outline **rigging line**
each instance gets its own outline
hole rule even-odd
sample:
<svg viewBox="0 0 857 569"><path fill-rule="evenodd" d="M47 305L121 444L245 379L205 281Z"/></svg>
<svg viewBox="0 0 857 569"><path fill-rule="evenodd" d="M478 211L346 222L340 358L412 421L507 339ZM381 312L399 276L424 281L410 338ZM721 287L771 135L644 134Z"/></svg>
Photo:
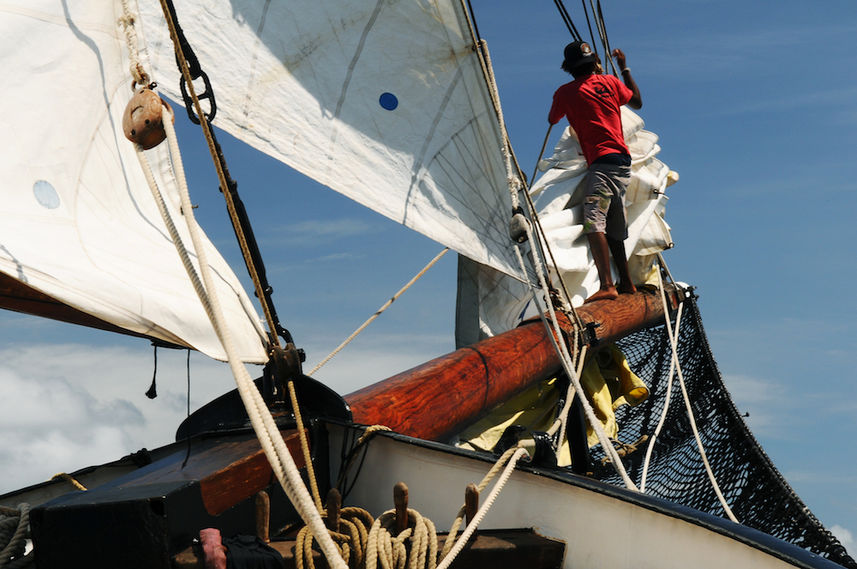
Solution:
<svg viewBox="0 0 857 569"><path fill-rule="evenodd" d="M171 38L182 75L185 80L213 160L221 188L239 245L255 288L256 294L263 309L268 326L268 339L271 346L279 346L278 333L285 332L284 338L287 342L291 342L290 334L279 325L270 295L271 288L262 284L264 267L257 267L256 262L261 260L256 246L257 255L253 255L249 241L251 239L255 247L255 238L239 219L239 207L243 211L243 204L237 203L233 191L237 192L236 183L230 184L225 166L218 156L222 156L207 117L203 112L199 98L194 87L190 69L181 44L172 14L170 0L159 0L169 29Z"/></svg>
<svg viewBox="0 0 857 569"><path fill-rule="evenodd" d="M590 36L590 42L595 50L596 55L598 55L597 45L595 41L595 36L592 30L592 26L588 10L586 6L586 0L581 0L582 5L583 9L585 15Z"/></svg>
<svg viewBox="0 0 857 569"><path fill-rule="evenodd" d="M323 366L354 339L358 335L370 324L376 319L400 297L405 292L431 268L449 251L448 246L442 250L421 270L406 284L395 294L388 300L369 318L361 325L327 356L310 371L307 375L311 376Z"/></svg>
<svg viewBox="0 0 857 569"><path fill-rule="evenodd" d="M199 298L224 349L240 395L254 430L274 473L287 496L307 525L311 526L329 564L338 569L343 569L347 567L325 529L324 524L304 484L299 471L278 427L247 370L236 354L236 350L229 327L225 324L216 288L213 284L212 270L206 259L207 254L201 243L201 229L195 220L170 110L163 106L162 114L180 198L182 214L198 257L203 284L175 227L140 146L136 145L139 160L144 169L156 202Z"/></svg>
<svg viewBox="0 0 857 569"><path fill-rule="evenodd" d="M187 389L187 396L186 400L187 408L187 417L190 418L191 401L190 392L191 388L190 365L190 355L191 351L189 347L187 350L186 365ZM189 459L191 452L191 438L190 434L187 438L187 449L185 458L182 463L181 468L183 469L186 465Z"/></svg>
<svg viewBox="0 0 857 569"><path fill-rule="evenodd" d="M438 565L436 569L447 569L452 563L456 557L467 544L471 536L484 518L485 517L514 471L518 462L524 455L528 455L526 449L522 448L516 448L509 460L500 477L487 498L476 514L455 542L455 544Z"/></svg>
<svg viewBox="0 0 857 569"><path fill-rule="evenodd" d="M478 43L480 60L488 85L492 101L496 110L500 128L505 140L504 155L507 177L513 209L519 206L518 192L520 188L516 187L523 183L523 193L528 204L531 216L537 224L544 240L544 232L540 224L527 188L526 181L512 150L502 111L496 82L486 41L482 40ZM562 287L564 291L566 303L574 316L574 322L582 328L582 324L575 311L571 306L570 298L562 283ZM545 255L540 241L534 241L530 234L530 244L536 243L535 249L544 259ZM511 162L513 158L517 171L518 177L513 179L511 169ZM526 270L522 262L521 268L526 276ZM551 259L556 267L556 263L551 252ZM543 269L535 268L537 272ZM551 275L544 275L549 279Z"/></svg>
<svg viewBox="0 0 857 569"><path fill-rule="evenodd" d="M467 0L467 6L469 10L469 18L472 23L473 29L477 40L481 40L482 38L478 28L477 22L475 17L475 13L472 6L471 0Z"/></svg>
<svg viewBox="0 0 857 569"><path fill-rule="evenodd" d="M605 51L607 55L606 59L608 60L609 64L613 71L613 74L618 76L615 64L612 58L612 51L607 33L606 24L601 5L601 0L597 0L597 9L598 17L601 23L603 36L603 40L605 47Z"/></svg>
<svg viewBox="0 0 857 569"><path fill-rule="evenodd" d="M672 352L672 360L674 361L690 425L705 469L714 491L724 511L731 521L740 523L732 511L723 495L709 462L700 436L697 427L691 403L686 387L680 363L678 359L677 345L678 329L673 333L668 310L661 273L659 269L658 276L661 299L664 306L665 322Z"/></svg>
<svg viewBox="0 0 857 569"><path fill-rule="evenodd" d="M562 0L553 0L565 24L575 41L580 41L581 37L575 25Z"/></svg>
<svg viewBox="0 0 857 569"><path fill-rule="evenodd" d="M675 374L675 360L671 357L667 383L667 388L664 397L664 407L654 433L647 446L642 472L640 489L644 493L646 485L650 461L654 446L665 422L669 408L671 399L673 381ZM677 334L680 326L684 303L681 303L678 309L676 319L675 333ZM674 338L670 335L669 340L672 346Z"/></svg>
<svg viewBox="0 0 857 569"><path fill-rule="evenodd" d="M611 460L613 467L623 480L627 488L636 491L637 487L628 475L621 460L606 434L600 422L595 415L594 411L586 398L579 378L575 372L572 358L564 341L560 341L563 337L553 305L548 301L547 306L553 328L552 331L542 310L538 311L547 331L547 335L559 355L564 370L574 385L576 393L580 397L585 414L597 436L604 452ZM536 272L543 292L547 297L548 293L543 268L540 263L538 254L530 256L536 265ZM524 261L520 251L520 247L516 243L515 249L517 257L523 271L524 269ZM534 235L531 227L527 227L527 234L530 242L534 241ZM538 299L535 293L535 286L531 284L531 291L535 302L538 307Z"/></svg>
<svg viewBox="0 0 857 569"><path fill-rule="evenodd" d="M534 224L537 228L540 239L537 240L538 250L542 257L545 258L544 251L547 251L547 255L556 270L559 287L562 292L567 312L572 315L572 319L576 330L584 330L584 325L571 301L571 296L564 281L559 273L558 266L551 247L539 218L535 205L529 192L524 192L526 201ZM550 280L550 273L548 268L547 280Z"/></svg>
<svg viewBox="0 0 857 569"><path fill-rule="evenodd" d="M478 37L474 20L471 19L463 0L460 0L460 5L463 10L473 44L472 48L476 53L489 93L488 93L497 118L503 146L503 154L507 177L511 191L513 187L517 190L522 184L526 185L525 179L513 150L500 103L496 80L491 63L490 54L485 40ZM517 197L513 192L512 199L513 207L517 207ZM517 174L515 179L512 175L512 164L514 164Z"/></svg>

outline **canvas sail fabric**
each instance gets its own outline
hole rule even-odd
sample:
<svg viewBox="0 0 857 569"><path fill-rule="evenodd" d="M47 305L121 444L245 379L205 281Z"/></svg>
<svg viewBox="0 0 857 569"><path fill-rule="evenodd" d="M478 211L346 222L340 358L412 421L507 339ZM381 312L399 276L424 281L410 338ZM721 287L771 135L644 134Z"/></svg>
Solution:
<svg viewBox="0 0 857 569"><path fill-rule="evenodd" d="M540 163L539 168L544 172L530 190L555 263L551 265L552 278L561 277L574 305L579 306L589 296L598 290L600 283L583 229L582 220L583 183L587 167L574 131L567 127L550 157ZM622 107L623 130L632 159L631 176L625 199L629 236L624 243L629 257L629 268L636 283L656 284L656 274L651 271L656 254L672 246L672 239L664 216L667 199L665 189L678 176L656 157L660 150L657 135L644 129L643 119L626 107ZM524 319L538 314L530 291L525 285L490 268L462 258L459 263L459 279L456 324L456 346L465 346L515 327Z"/></svg>
<svg viewBox="0 0 857 569"><path fill-rule="evenodd" d="M213 0L202 3L175 3L180 24L211 81L217 102L216 124L238 138L350 198L473 259L510 275L520 274L507 229L512 206L503 155L504 139L460 1L441 0L272 2L260 0ZM164 89L173 97L180 99L173 49L163 27L159 3L139 1L151 59Z"/></svg>
<svg viewBox="0 0 857 569"><path fill-rule="evenodd" d="M223 350L191 285L153 200L131 143L124 138L121 129L121 113L132 94L125 38L116 23L122 14L120 2L88 1L21 0L0 5L0 36L5 46L2 69L10 81L0 92L0 102L5 111L0 118L0 127L8 139L0 156L3 196L0 206L0 272L71 307L132 332L194 348L213 357L223 359ZM266 360L262 329L238 279L207 239L207 255L217 276L218 293L242 359L259 363ZM166 144L149 152L170 212L189 248L190 241L180 215L178 197L165 159Z"/></svg>

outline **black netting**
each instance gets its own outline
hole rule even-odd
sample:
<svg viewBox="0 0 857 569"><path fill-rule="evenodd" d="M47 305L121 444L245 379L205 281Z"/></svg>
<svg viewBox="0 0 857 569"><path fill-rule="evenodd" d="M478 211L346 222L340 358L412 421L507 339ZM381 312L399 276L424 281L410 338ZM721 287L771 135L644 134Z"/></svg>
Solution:
<svg viewBox="0 0 857 569"><path fill-rule="evenodd" d="M717 481L726 500L741 523L806 549L849 568L857 568L857 564L837 540L808 509L780 474L747 427L734 405L723 383L706 338L695 299L689 299L684 306L678 345L679 359L702 443ZM682 393L675 377L666 420L652 452L646 483L646 492L689 507L723 517L725 513L709 481L688 419ZM636 407L623 406L616 410L621 440L628 445L653 436L665 404L671 354L666 328L662 326L632 334L618 343L632 368L650 387L650 399ZM599 446L592 449L595 476L605 482L624 485L612 466L602 462L604 454ZM630 476L639 486L647 442L622 458Z"/></svg>

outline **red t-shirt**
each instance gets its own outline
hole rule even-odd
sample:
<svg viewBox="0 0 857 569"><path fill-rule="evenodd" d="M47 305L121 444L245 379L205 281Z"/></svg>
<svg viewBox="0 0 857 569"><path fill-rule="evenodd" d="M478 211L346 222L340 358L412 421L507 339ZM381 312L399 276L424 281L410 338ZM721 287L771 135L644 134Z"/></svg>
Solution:
<svg viewBox="0 0 857 569"><path fill-rule="evenodd" d="M551 124L555 124L565 115L577 135L587 163L591 164L599 157L616 153L629 153L623 137L620 107L630 101L634 93L621 81L613 75L592 74L575 80L558 88L554 95L553 102L548 119Z"/></svg>

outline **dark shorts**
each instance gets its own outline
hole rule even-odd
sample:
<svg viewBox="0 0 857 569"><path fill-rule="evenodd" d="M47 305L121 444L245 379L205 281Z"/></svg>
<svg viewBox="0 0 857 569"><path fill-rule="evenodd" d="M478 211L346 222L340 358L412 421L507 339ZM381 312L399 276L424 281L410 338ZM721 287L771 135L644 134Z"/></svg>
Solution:
<svg viewBox="0 0 857 569"><path fill-rule="evenodd" d="M630 180L630 167L621 165L600 163L596 162L590 165L585 183L585 195L583 204L584 220L584 233L600 232L615 240L623 240L628 237L624 201L625 192Z"/></svg>

